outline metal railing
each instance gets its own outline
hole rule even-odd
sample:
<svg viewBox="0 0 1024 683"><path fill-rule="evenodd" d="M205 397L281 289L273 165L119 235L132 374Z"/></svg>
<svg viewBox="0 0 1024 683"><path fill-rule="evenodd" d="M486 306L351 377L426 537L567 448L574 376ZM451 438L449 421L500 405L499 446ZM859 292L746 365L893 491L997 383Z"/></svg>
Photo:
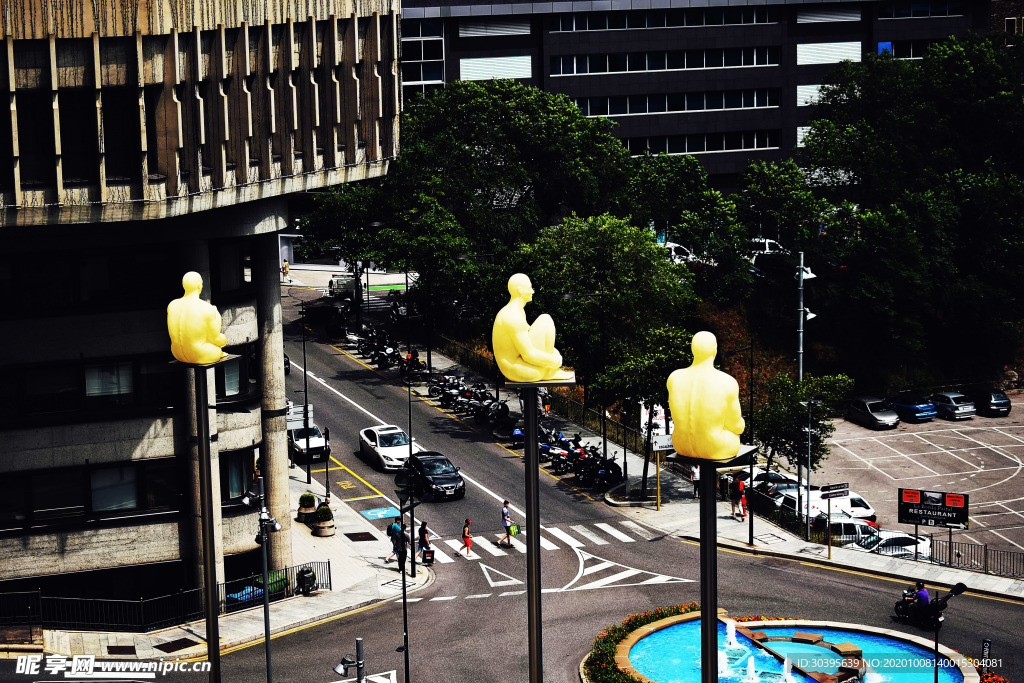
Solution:
<svg viewBox="0 0 1024 683"><path fill-rule="evenodd" d="M47 629L146 632L199 619L205 615L204 590L197 588L163 596L133 600L118 600L46 596L37 591L0 594L0 626L40 626ZM298 573L307 567L314 572L313 590L331 590L330 561L306 563L269 573L270 599L274 601L297 594L299 590ZM227 613L261 605L263 601L261 574L218 584L219 613Z"/></svg>

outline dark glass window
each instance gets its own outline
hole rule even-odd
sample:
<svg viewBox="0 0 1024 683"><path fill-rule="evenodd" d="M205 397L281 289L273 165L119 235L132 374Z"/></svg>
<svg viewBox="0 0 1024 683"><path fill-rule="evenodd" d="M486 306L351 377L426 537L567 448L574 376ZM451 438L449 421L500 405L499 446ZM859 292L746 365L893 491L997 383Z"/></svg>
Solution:
<svg viewBox="0 0 1024 683"><path fill-rule="evenodd" d="M145 504L148 509L174 509L178 508L179 495L178 474L174 457L145 462Z"/></svg>
<svg viewBox="0 0 1024 683"><path fill-rule="evenodd" d="M255 457L254 452L251 448L237 451L221 452L218 458L220 466L221 488L221 501L226 502L239 499L248 491L253 479Z"/></svg>
<svg viewBox="0 0 1024 683"><path fill-rule="evenodd" d="M97 184L99 179L98 141L95 115L89 116L90 109L95 114L95 105L96 91L91 88L62 88L58 94L59 101L62 156L62 174L65 184L73 185Z"/></svg>
<svg viewBox="0 0 1024 683"><path fill-rule="evenodd" d="M85 470L76 468L70 469L59 469L35 472L31 475L32 507L34 521L49 521L84 515L85 510L87 489L85 479Z"/></svg>
<svg viewBox="0 0 1024 683"><path fill-rule="evenodd" d="M626 53L615 53L608 55L608 72L623 72L627 71L627 59Z"/></svg>
<svg viewBox="0 0 1024 683"><path fill-rule="evenodd" d="M647 111L651 113L666 112L666 100L665 95L657 94L648 96Z"/></svg>
<svg viewBox="0 0 1024 683"><path fill-rule="evenodd" d="M128 464L118 466L95 469L91 471L90 475L92 511L97 512L136 510L139 506L138 485L136 476L137 470L135 464Z"/></svg>
<svg viewBox="0 0 1024 683"><path fill-rule="evenodd" d="M628 105L627 104L628 98L624 96L614 96L610 98L609 107L609 115L623 115L629 113Z"/></svg>
<svg viewBox="0 0 1024 683"><path fill-rule="evenodd" d="M85 369L85 394L88 408L96 408L112 406L125 406L133 404L134 389L133 364L127 361L87 365Z"/></svg>
<svg viewBox="0 0 1024 683"><path fill-rule="evenodd" d="M103 89L102 110L103 132L107 181L115 182L136 181L140 179L141 169L141 150L139 130L139 103L136 89L129 87L107 87Z"/></svg>

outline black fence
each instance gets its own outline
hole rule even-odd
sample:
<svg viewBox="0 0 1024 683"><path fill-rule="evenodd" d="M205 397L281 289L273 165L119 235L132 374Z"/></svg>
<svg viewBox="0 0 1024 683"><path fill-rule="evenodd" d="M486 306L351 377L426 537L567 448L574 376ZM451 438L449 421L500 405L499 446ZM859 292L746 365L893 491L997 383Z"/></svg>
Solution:
<svg viewBox="0 0 1024 683"><path fill-rule="evenodd" d="M25 626L64 630L146 632L201 619L205 614L203 589L192 589L159 597L134 600L115 600L45 596L38 591L0 594L0 627ZM307 563L269 573L270 600L274 601L297 594L300 589L299 572L307 568L313 572L311 590L331 590L330 561ZM263 580L262 574L218 584L219 613L227 613L261 605L263 601Z"/></svg>

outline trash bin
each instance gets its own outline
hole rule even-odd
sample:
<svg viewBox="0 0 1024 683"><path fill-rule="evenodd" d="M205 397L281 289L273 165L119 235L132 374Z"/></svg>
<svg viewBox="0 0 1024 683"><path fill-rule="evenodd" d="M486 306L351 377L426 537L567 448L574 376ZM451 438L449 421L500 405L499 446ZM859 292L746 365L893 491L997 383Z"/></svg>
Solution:
<svg viewBox="0 0 1024 683"><path fill-rule="evenodd" d="M304 567L298 571L296 578L298 590L302 595L307 596L315 589L317 584L315 572L310 567Z"/></svg>

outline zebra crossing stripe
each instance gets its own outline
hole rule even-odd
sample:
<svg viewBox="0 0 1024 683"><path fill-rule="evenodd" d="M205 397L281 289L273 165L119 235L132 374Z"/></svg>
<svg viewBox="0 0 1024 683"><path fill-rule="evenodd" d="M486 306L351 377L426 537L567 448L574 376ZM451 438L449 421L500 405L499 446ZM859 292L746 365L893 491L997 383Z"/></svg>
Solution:
<svg viewBox="0 0 1024 683"><path fill-rule="evenodd" d="M541 535L539 539L539 543L542 549L547 550L557 550L560 548L557 546L542 535ZM521 531L521 535L526 536L526 530Z"/></svg>
<svg viewBox="0 0 1024 683"><path fill-rule="evenodd" d="M627 520L620 523L624 526L629 529L645 540L650 540L654 538L655 534L643 527L631 521Z"/></svg>
<svg viewBox="0 0 1024 683"><path fill-rule="evenodd" d="M582 525L574 525L569 527L571 529L591 542L597 545L606 545L609 543L592 532L586 527Z"/></svg>
<svg viewBox="0 0 1024 683"><path fill-rule="evenodd" d="M459 550L462 546L462 542L461 539L445 539L444 543L453 549L458 555ZM469 555L467 559L472 560L479 560L480 556L471 548L469 551Z"/></svg>
<svg viewBox="0 0 1024 683"><path fill-rule="evenodd" d="M482 538L481 541L474 547L481 548L492 556L498 557L508 555L505 551L497 547L491 542Z"/></svg>
<svg viewBox="0 0 1024 683"><path fill-rule="evenodd" d="M450 557L434 545L431 547L434 551L434 558L435 562L444 564L445 563L452 563L455 561L454 558Z"/></svg>
<svg viewBox="0 0 1024 683"><path fill-rule="evenodd" d="M625 534L609 524L601 522L593 524L595 526L611 536L622 542L635 542L635 539Z"/></svg>
<svg viewBox="0 0 1024 683"><path fill-rule="evenodd" d="M545 531L555 537L562 541L572 548L579 548L584 547L584 544L562 530L555 527L545 527Z"/></svg>
<svg viewBox="0 0 1024 683"><path fill-rule="evenodd" d="M582 574L585 575L591 574L608 568L614 566L618 566L614 563L610 562L603 562L603 563L592 565L588 567L584 567Z"/></svg>
<svg viewBox="0 0 1024 683"><path fill-rule="evenodd" d="M515 537L509 537L512 546L519 552L525 554L527 550L526 546L519 540ZM495 538L500 539L504 537L504 534L495 534Z"/></svg>

